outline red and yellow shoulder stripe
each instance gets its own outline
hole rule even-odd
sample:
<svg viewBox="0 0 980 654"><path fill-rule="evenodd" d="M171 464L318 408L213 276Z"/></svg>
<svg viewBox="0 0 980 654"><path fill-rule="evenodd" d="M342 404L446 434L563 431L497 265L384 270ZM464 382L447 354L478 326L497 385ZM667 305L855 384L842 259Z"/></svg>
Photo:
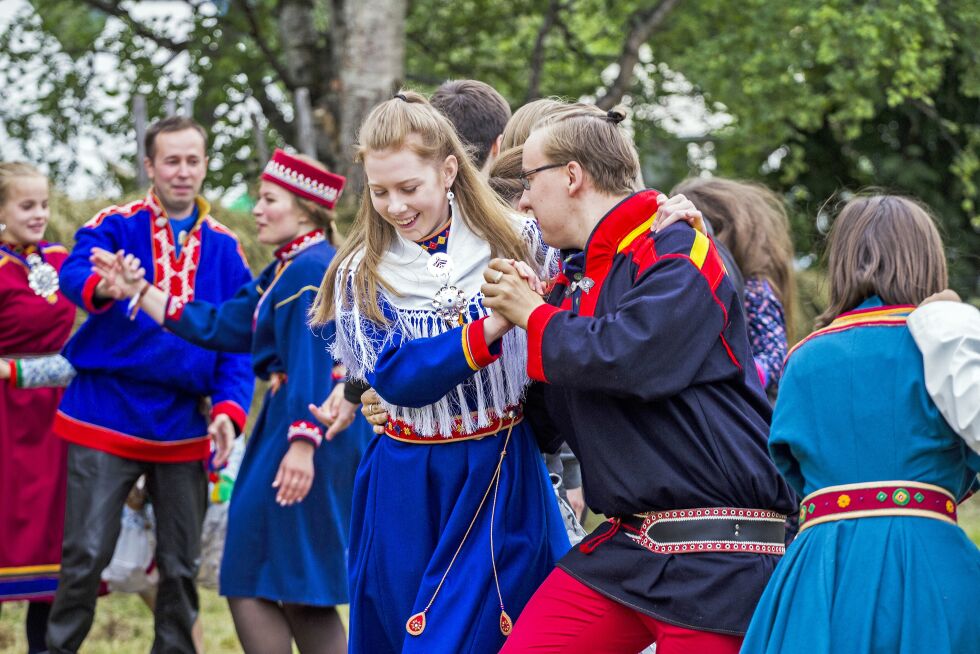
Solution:
<svg viewBox="0 0 980 654"><path fill-rule="evenodd" d="M891 305L850 311L841 314L827 326L815 331L796 344L787 354L787 359L804 344L820 336L843 331L859 327L884 326L905 326L909 314L917 307L913 305Z"/></svg>
<svg viewBox="0 0 980 654"><path fill-rule="evenodd" d="M145 197L125 205L113 205L104 209L84 224L83 228L97 228L105 219L111 215L118 215L124 218L129 218L144 210L153 208L147 203Z"/></svg>
<svg viewBox="0 0 980 654"><path fill-rule="evenodd" d="M700 231L692 230L693 239L689 252L682 254L678 252L658 255L653 237L637 240L643 234L649 232L653 221L652 217L625 237L616 251L622 253L628 249L638 267L637 278L661 258L686 258L696 267L707 280L712 291L716 290L727 271L711 239Z"/></svg>

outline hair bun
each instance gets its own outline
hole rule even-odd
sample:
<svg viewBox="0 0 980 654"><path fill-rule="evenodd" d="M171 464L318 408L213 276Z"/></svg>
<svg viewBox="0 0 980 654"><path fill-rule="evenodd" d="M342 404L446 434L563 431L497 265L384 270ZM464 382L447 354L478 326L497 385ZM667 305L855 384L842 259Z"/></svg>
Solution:
<svg viewBox="0 0 980 654"><path fill-rule="evenodd" d="M626 116L625 112L621 110L617 109L613 109L606 112L606 120L614 124L618 124L625 120Z"/></svg>

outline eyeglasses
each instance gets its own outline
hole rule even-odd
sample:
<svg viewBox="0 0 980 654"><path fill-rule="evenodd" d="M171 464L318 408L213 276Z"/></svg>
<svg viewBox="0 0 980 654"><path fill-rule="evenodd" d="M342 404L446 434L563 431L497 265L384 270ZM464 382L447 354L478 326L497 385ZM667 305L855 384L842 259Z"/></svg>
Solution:
<svg viewBox="0 0 980 654"><path fill-rule="evenodd" d="M568 165L567 163L555 163L546 165L527 171L522 171L518 177L524 189L529 191L531 188L529 178L535 174L549 169L561 167Z"/></svg>

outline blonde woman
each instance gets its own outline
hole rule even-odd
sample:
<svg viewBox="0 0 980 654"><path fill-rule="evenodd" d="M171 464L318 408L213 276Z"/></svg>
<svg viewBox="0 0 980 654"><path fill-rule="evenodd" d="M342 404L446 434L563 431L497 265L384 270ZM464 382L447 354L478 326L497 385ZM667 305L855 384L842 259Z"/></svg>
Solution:
<svg viewBox="0 0 980 654"><path fill-rule="evenodd" d="M383 432L370 443L356 477L349 562L351 596L350 651L359 653L414 652L497 652L528 598L569 545L547 476L520 402L527 379L522 334L482 307L482 272L491 256L507 257L540 271L538 233L532 220L517 216L495 196L468 158L451 124L420 95L407 91L374 108L361 127L358 153L366 175L364 197L351 233L324 278L313 322L337 321L335 352L353 378L368 381L382 399L380 408L390 415Z"/></svg>

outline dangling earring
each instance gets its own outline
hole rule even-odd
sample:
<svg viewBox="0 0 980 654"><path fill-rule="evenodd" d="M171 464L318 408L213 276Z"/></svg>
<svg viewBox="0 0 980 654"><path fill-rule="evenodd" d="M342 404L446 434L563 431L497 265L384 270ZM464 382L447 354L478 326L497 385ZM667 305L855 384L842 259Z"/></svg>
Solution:
<svg viewBox="0 0 980 654"><path fill-rule="evenodd" d="M446 196L449 203L450 213L450 219L456 217L456 209L454 200L455 196L451 190L447 190Z"/></svg>

